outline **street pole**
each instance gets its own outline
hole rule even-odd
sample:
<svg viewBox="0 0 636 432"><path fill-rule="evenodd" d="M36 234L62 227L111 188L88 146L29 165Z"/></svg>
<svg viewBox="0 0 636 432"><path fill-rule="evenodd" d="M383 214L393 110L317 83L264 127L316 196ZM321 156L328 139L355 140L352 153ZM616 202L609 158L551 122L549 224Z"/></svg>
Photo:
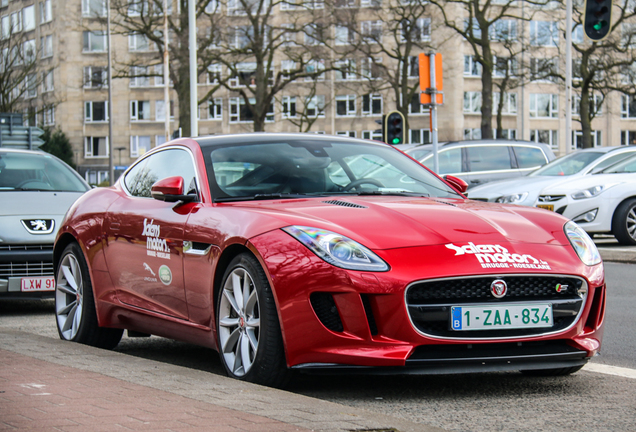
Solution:
<svg viewBox="0 0 636 432"><path fill-rule="evenodd" d="M196 34L196 25L195 0L188 0L189 30L189 60L190 82L190 106L191 128L191 137L198 137L198 130L197 111L198 105L197 84L198 80L197 67Z"/></svg>
<svg viewBox="0 0 636 432"><path fill-rule="evenodd" d="M111 37L111 33L110 4L110 0L107 0L107 58L108 56L107 69L108 95L108 141L109 163L109 183L112 187L114 181L113 147L113 129L112 124L113 120L112 113L112 60Z"/></svg>
<svg viewBox="0 0 636 432"><path fill-rule="evenodd" d="M439 172L438 143L437 110L437 90L436 86L435 63L436 57L434 52L429 53L430 63L431 96L430 115L431 134L433 146L434 171L437 175Z"/></svg>
<svg viewBox="0 0 636 432"><path fill-rule="evenodd" d="M171 112L169 89L169 50L168 5L168 0L164 0L163 4L164 12L164 42L163 65L164 93L165 119L165 142L170 141L170 110Z"/></svg>
<svg viewBox="0 0 636 432"><path fill-rule="evenodd" d="M572 145L572 0L566 0L566 128L565 126L566 134L566 154L570 153Z"/></svg>

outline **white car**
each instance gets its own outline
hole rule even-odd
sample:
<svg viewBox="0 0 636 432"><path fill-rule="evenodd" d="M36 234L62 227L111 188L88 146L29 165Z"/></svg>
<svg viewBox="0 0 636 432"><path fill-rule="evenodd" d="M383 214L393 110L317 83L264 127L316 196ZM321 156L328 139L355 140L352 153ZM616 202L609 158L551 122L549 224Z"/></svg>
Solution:
<svg viewBox="0 0 636 432"><path fill-rule="evenodd" d="M542 189L548 186L556 185L563 181L597 172L626 158L636 154L636 146L617 146L613 147L601 147L579 150L550 162L529 175L512 179L492 182L470 189L467 196L474 200L534 206Z"/></svg>
<svg viewBox="0 0 636 432"><path fill-rule="evenodd" d="M580 178L573 178L569 180L543 189L534 206L558 212L577 223L586 231L591 234L598 233L612 233L622 245L636 245L636 156L633 156L598 173Z"/></svg>

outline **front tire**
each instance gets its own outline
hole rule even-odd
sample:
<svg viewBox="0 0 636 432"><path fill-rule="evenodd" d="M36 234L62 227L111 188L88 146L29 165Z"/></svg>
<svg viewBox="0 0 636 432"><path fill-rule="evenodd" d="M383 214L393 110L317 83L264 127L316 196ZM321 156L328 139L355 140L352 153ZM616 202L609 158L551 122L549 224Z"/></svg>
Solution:
<svg viewBox="0 0 636 432"><path fill-rule="evenodd" d="M87 264L81 249L77 243L71 243L64 249L57 267L55 297L56 321L59 335L61 339L107 349L112 349L120 342L124 330L119 329L101 328L98 324L94 297Z"/></svg>
<svg viewBox="0 0 636 432"><path fill-rule="evenodd" d="M613 233L621 245L636 245L636 199L630 199L620 204L617 209L613 217L612 224Z"/></svg>
<svg viewBox="0 0 636 432"><path fill-rule="evenodd" d="M234 258L226 270L216 304L217 334L217 342L220 358L229 376L237 379L274 387L283 387L289 379L277 310L269 282L261 266L251 254L243 253Z"/></svg>

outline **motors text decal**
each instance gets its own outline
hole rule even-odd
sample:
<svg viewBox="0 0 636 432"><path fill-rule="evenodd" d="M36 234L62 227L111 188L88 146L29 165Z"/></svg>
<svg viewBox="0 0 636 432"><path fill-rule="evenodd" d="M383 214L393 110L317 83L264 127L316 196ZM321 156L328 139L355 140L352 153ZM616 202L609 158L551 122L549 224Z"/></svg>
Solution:
<svg viewBox="0 0 636 432"><path fill-rule="evenodd" d="M142 234L143 236L147 236L147 255L166 259L170 259L170 250L166 240L160 238L160 225L153 224L154 220L153 218L149 223L145 217L144 220L144 228Z"/></svg>
<svg viewBox="0 0 636 432"><path fill-rule="evenodd" d="M455 256L469 254L475 255L482 267L483 268L509 268L528 269L551 270L550 265L545 261L537 259L530 255L526 254L509 253L507 249L500 245L479 245L469 242L468 244L460 246L455 245L452 243L444 245L449 249L455 251Z"/></svg>

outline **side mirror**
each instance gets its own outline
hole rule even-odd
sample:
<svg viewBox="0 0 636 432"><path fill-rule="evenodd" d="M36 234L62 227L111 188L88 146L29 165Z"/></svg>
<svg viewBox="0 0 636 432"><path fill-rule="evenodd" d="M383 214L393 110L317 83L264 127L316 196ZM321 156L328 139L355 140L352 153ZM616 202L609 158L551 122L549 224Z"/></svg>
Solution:
<svg viewBox="0 0 636 432"><path fill-rule="evenodd" d="M445 181L451 185L454 189L463 194L467 191L468 187L468 184L462 179L454 176L448 175L447 175L443 177Z"/></svg>
<svg viewBox="0 0 636 432"><path fill-rule="evenodd" d="M155 199L167 202L176 202L180 201L185 202L193 202L198 197L194 194L184 194L184 179L180 176L174 176L172 177L165 178L153 184L151 190L151 196Z"/></svg>

